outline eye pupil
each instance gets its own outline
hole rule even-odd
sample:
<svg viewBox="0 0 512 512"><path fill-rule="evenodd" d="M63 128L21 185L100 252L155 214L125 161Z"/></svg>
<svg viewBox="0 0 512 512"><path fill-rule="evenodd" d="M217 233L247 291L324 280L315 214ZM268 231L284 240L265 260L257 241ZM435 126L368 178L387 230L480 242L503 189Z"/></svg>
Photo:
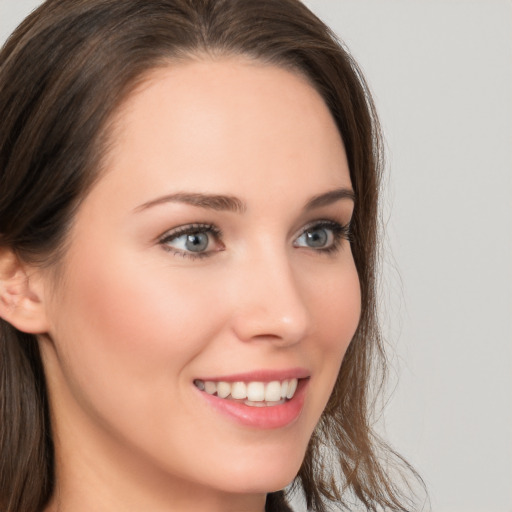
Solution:
<svg viewBox="0 0 512 512"><path fill-rule="evenodd" d="M194 233L187 235L185 246L188 251L195 252L200 252L206 250L208 246L209 240L207 233Z"/></svg>
<svg viewBox="0 0 512 512"><path fill-rule="evenodd" d="M311 247L322 247L326 245L328 241L328 234L325 229L318 229L314 231L310 231L306 232L306 236L307 244Z"/></svg>

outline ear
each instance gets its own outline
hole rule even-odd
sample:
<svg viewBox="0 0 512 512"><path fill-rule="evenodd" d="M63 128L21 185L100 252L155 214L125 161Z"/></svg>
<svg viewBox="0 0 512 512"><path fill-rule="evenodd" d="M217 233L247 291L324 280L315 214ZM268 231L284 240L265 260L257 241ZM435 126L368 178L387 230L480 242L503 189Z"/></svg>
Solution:
<svg viewBox="0 0 512 512"><path fill-rule="evenodd" d="M30 267L21 262L11 249L0 248L0 317L22 332L34 334L48 332L48 323L45 309L42 277L40 270L35 267Z"/></svg>

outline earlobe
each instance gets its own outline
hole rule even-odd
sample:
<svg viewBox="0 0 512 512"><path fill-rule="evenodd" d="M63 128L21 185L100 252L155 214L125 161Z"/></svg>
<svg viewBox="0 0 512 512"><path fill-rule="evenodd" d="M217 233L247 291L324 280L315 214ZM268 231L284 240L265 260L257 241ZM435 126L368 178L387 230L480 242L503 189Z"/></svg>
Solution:
<svg viewBox="0 0 512 512"><path fill-rule="evenodd" d="M40 276L37 270L22 263L12 250L0 247L0 317L22 332L37 334L43 333L48 331L43 289Z"/></svg>

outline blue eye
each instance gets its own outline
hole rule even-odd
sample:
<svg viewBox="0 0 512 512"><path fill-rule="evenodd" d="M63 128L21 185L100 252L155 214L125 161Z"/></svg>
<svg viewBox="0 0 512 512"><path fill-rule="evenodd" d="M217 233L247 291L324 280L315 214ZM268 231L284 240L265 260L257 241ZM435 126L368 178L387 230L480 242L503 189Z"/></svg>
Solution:
<svg viewBox="0 0 512 512"><path fill-rule="evenodd" d="M212 252L219 250L220 231L213 226L209 225L201 225L195 224L178 228L167 233L159 240L165 249L184 256L195 257L207 256Z"/></svg>
<svg viewBox="0 0 512 512"><path fill-rule="evenodd" d="M333 231L323 227L322 228L310 229L306 230L297 240L296 245L299 246L303 246L313 248L324 248L333 244L334 237L332 232Z"/></svg>
<svg viewBox="0 0 512 512"><path fill-rule="evenodd" d="M349 228L333 221L322 221L315 224L308 226L294 242L294 247L303 247L317 250L327 252L335 251L339 246L343 239L348 239Z"/></svg>
<svg viewBox="0 0 512 512"><path fill-rule="evenodd" d="M175 239L176 245L180 246L179 249L187 250L193 252L203 252L208 248L209 244L209 239L208 234L204 233L194 233L192 234L188 234L182 235Z"/></svg>

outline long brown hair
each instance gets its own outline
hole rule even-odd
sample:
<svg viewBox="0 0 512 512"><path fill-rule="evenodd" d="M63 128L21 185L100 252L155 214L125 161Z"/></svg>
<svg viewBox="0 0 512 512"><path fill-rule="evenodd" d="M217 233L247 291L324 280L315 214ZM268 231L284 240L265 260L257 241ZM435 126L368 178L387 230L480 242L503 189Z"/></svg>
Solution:
<svg viewBox="0 0 512 512"><path fill-rule="evenodd" d="M26 19L11 36L0 53L0 246L14 251L22 260L47 264L57 261L65 248L66 234L76 208L100 172L102 157L108 148L108 121L132 89L154 68L204 53L219 55L241 55L294 70L307 77L325 100L337 124L346 149L356 201L352 227L352 250L361 283L362 313L357 332L345 355L332 396L311 439L303 465L291 489L302 489L309 509L322 512L334 502L346 507L350 502L362 503L366 510L411 511L411 503L388 475L383 460L404 461L381 442L371 429L371 388L377 374L383 379L384 359L376 315L376 283L379 180L382 164L380 131L371 96L356 63L330 30L298 0L48 0ZM0 510L12 512L36 512L46 505L54 489L53 449L44 375L36 338L18 331L0 319ZM267 511L289 511L285 491L268 494Z"/></svg>

